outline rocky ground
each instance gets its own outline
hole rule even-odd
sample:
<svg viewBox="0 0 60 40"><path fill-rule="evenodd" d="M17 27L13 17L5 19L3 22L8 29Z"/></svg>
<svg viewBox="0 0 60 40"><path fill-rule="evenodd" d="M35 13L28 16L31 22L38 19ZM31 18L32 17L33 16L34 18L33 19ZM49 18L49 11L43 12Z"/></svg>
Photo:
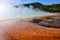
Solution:
<svg viewBox="0 0 60 40"><path fill-rule="evenodd" d="M53 16L49 16L41 17L37 17L33 18L32 22L42 26L50 27L55 28L60 28L60 16L55 15Z"/></svg>

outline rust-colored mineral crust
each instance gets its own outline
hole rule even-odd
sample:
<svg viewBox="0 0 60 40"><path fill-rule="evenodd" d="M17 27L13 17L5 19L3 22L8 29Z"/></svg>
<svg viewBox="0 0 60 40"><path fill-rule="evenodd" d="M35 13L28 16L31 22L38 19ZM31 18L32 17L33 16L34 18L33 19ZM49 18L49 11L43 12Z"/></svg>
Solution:
<svg viewBox="0 0 60 40"><path fill-rule="evenodd" d="M20 20L20 19L8 20L9 21L1 22L1 24L0 24L0 30L2 26L2 30L0 32L1 34L0 34L0 40L60 40L60 29L56 29L56 28L47 28L48 27L38 26L38 25L33 24L33 23L29 22L27 19L26 20L24 19L24 20ZM3 30L4 32L2 32ZM2 33L1 32L2 32ZM3 34L2 34L3 33Z"/></svg>

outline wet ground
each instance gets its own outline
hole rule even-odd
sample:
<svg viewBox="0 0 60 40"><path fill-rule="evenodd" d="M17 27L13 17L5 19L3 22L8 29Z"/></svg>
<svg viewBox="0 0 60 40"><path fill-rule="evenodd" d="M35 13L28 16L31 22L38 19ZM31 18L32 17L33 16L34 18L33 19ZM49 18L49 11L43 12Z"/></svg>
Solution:
<svg viewBox="0 0 60 40"><path fill-rule="evenodd" d="M10 19L12 20L8 20L0 23L0 40L60 40L60 29L50 28L49 28L42 26L37 25L31 22L32 19L21 19L23 20L19 19Z"/></svg>
<svg viewBox="0 0 60 40"><path fill-rule="evenodd" d="M60 28L60 16L46 16L48 17L43 17L37 18L33 18L32 23L36 23L38 25L47 27L54 28Z"/></svg>

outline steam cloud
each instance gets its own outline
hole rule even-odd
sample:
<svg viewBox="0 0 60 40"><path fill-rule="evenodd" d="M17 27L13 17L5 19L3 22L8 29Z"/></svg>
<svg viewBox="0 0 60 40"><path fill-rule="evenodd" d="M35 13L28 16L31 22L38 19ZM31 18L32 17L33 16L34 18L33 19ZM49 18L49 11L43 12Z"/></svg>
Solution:
<svg viewBox="0 0 60 40"><path fill-rule="evenodd" d="M0 0L0 21L7 19L14 18L25 18L30 17L34 16L32 17L44 15L49 15L49 13L48 12L44 12L37 9L33 9L33 7L31 5L29 8L24 6L23 5L18 8L14 7L15 6L11 3L12 1L13 0ZM2 37L0 40L5 40L3 37L3 35L5 31L4 32L3 28L0 27L0 33L1 31L0 36L1 37ZM19 0L15 0L13 1L18 1Z"/></svg>
<svg viewBox="0 0 60 40"><path fill-rule="evenodd" d="M18 8L15 8L13 4L12 5L12 0L2 0L0 4L0 20L2 20L12 18L25 18L35 16L39 15L37 16L43 15L47 15L49 14L47 12L43 12L37 9L33 10L35 9L31 9L34 7L30 6L30 8L23 6L23 5ZM19 1L15 0L13 1L17 1L17 2ZM46 13L47 13L47 14L43 14ZM21 1L20 0L20 2L21 2Z"/></svg>

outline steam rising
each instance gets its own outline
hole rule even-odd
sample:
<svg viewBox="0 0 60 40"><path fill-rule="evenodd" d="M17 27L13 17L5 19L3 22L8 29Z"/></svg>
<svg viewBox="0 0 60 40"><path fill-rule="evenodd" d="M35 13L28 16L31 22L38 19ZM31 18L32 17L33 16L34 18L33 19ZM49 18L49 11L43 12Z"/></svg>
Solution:
<svg viewBox="0 0 60 40"><path fill-rule="evenodd" d="M35 9L31 9L34 7L30 6L30 8L23 6L23 5L18 8L14 7L14 5L12 5L10 0L3 0L0 4L0 20L10 19L11 18L25 18L30 17L34 16L32 17L36 16L47 15L49 14L46 12L41 11L37 9L33 10ZM18 0L16 0L16 1L17 1ZM9 1L10 1L10 2L9 3Z"/></svg>
<svg viewBox="0 0 60 40"><path fill-rule="evenodd" d="M33 7L31 5L29 8L24 6L23 5L18 8L14 7L14 5L10 2L8 2L12 0L1 0L0 3L0 21L7 19L14 18L22 18L33 17L38 16L49 15L49 13L48 12L44 12L37 9L33 9ZM0 26L0 30L1 34L0 32L0 37L2 37L2 36L4 33L3 27L2 29ZM5 38L2 38L0 40L3 40ZM19 0L16 0L17 1ZM15 1L15 0L14 0L14 1Z"/></svg>

